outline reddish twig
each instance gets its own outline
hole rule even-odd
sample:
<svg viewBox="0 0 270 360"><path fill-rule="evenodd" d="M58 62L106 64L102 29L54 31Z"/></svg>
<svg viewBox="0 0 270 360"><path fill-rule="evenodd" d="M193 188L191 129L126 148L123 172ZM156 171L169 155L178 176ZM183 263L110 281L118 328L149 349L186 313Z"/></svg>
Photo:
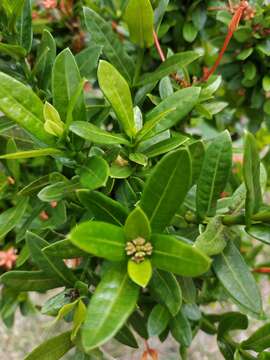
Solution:
<svg viewBox="0 0 270 360"><path fill-rule="evenodd" d="M252 272L266 274L270 274L270 267L259 267L261 268L256 268L252 270Z"/></svg>
<svg viewBox="0 0 270 360"><path fill-rule="evenodd" d="M246 0L242 0L239 6L235 9L232 8L231 11L235 11L235 12L228 27L228 32L223 44L222 48L219 54L217 59L211 69L205 73L202 79L203 81L207 81L209 78L215 71L219 65L224 54L229 44L234 32L236 31L241 20L243 16L245 16L250 19L254 16L254 12L250 7L247 1Z"/></svg>
<svg viewBox="0 0 270 360"><path fill-rule="evenodd" d="M159 40L157 34L155 30L153 30L153 34L155 46L162 62L166 61L164 60L166 59L162 49L160 45Z"/></svg>

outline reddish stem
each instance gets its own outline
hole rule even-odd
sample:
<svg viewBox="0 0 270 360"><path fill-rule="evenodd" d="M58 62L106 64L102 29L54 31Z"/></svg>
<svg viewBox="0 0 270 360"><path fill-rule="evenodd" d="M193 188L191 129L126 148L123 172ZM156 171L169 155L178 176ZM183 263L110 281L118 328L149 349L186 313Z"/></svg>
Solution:
<svg viewBox="0 0 270 360"><path fill-rule="evenodd" d="M252 272L266 274L270 274L270 267L259 267L261 268L256 268L252 270Z"/></svg>
<svg viewBox="0 0 270 360"><path fill-rule="evenodd" d="M165 60L166 59L162 49L160 45L158 37L156 32L154 31L156 30L153 30L153 34L155 46L157 50L161 60L162 60L163 63Z"/></svg>

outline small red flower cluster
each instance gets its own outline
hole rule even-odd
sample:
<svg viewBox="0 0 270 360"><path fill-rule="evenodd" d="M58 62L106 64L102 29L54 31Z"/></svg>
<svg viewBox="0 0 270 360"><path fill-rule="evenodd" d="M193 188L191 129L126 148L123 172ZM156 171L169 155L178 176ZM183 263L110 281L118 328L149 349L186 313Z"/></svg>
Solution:
<svg viewBox="0 0 270 360"><path fill-rule="evenodd" d="M57 0L43 0L42 2L42 6L46 8L47 9L53 9L57 7Z"/></svg>
<svg viewBox="0 0 270 360"><path fill-rule="evenodd" d="M0 251L0 266L3 267L8 270L12 269L15 263L17 258L16 251L17 250L12 247L5 251Z"/></svg>

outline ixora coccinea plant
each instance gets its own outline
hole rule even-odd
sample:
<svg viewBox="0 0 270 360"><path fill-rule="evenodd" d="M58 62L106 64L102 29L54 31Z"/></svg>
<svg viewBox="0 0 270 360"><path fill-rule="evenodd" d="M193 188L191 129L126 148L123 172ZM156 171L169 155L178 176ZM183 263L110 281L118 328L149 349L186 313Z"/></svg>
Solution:
<svg viewBox="0 0 270 360"><path fill-rule="evenodd" d="M115 30L102 16L102 10L96 2L87 2L92 7L83 9L83 21L90 38L88 46L76 56L67 48L57 54L55 40L48 30L43 30L41 38L34 39L32 48L33 31L30 14L31 4L28 0L17 9L4 2L0 9L5 15L2 26L7 40L13 35L14 43L2 45L6 55L16 51L16 65L9 59L0 73L0 89L1 177L8 180L1 188L0 237L4 246L0 253L1 278L1 316L7 327L12 324L17 306L25 315L39 309L33 305L28 293L59 289L42 306L41 313L55 317L54 324L62 320L67 328L65 332L47 340L26 356L27 360L58 360L73 348L73 359L103 359L107 356L103 345L113 338L132 348L139 348L140 339L147 340L155 335L163 342L172 335L179 344L181 358L186 359L193 339L199 331L216 336L219 348L225 359L268 359L269 326L255 277L270 270L267 263L259 265L256 257L263 247L255 245L255 239L269 246L270 209L264 197L268 183L268 163L266 158L261 159L255 136L249 131L232 136L227 130L218 131L214 128L197 133L191 124L204 117L222 116L224 102L214 100L221 86L221 77L208 72L202 77L189 81L200 65L202 51L198 49L174 53L170 48L165 56L158 37L169 1L130 0L119 2L122 27ZM239 310L214 314L201 305L225 301L235 303ZM235 337L233 331L247 329L250 316L263 322L253 334L247 334L244 341ZM141 359L158 359L158 351L147 345ZM240 7L232 24L238 25L246 8Z"/></svg>

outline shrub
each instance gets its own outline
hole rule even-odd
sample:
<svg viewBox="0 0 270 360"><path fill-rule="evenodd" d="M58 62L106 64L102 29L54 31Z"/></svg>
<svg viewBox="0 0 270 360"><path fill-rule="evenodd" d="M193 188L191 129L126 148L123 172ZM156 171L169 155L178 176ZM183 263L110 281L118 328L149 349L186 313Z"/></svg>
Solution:
<svg viewBox="0 0 270 360"><path fill-rule="evenodd" d="M228 10L221 3L196 1L184 4L171 0L86 1L82 2L46 0L33 6L30 0L1 3L0 83L1 191L0 237L3 241L0 256L2 295L0 306L2 319L7 326L12 326L16 307L25 315L36 309L27 293L61 289L42 306L41 313L55 317L55 321L67 321L69 330L39 345L26 359L59 359L73 347L76 352L74 359L102 359L102 345L113 338L135 349L139 338L159 337L162 342L171 334L179 344L181 358L186 359L189 346L199 330L216 336L219 348L225 359L268 359L270 325L263 310L261 296L256 281L261 274L270 272L264 250L270 242L270 211L267 199L269 164L269 93L268 58L269 10L260 0L250 5L243 1ZM235 303L239 310L212 314L203 306L214 302ZM243 341L234 336L233 330L247 330L250 317L258 320L258 329ZM148 347L141 357L157 359L157 351ZM218 49L222 49L217 62Z"/></svg>

